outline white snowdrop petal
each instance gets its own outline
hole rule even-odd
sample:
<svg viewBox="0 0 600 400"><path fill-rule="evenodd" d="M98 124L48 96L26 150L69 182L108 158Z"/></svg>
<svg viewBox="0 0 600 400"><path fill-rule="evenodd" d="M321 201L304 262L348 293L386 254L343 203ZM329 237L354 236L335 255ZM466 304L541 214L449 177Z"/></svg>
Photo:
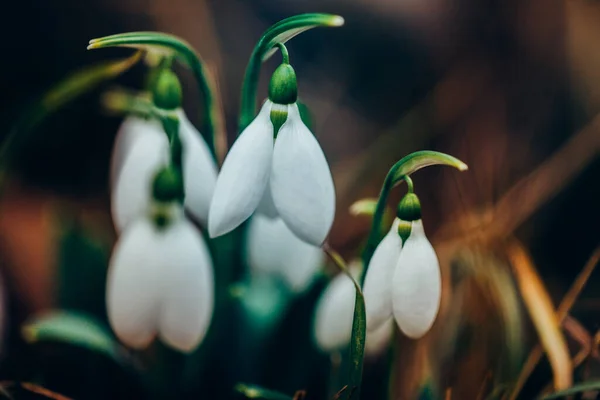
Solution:
<svg viewBox="0 0 600 400"><path fill-rule="evenodd" d="M256 209L263 196L269 181L273 155L273 126L270 120L271 101L266 101L259 114L241 134L232 147L225 160L217 180L209 214L209 233L211 237L216 237L229 232L234 229L247 219Z"/></svg>
<svg viewBox="0 0 600 400"><path fill-rule="evenodd" d="M396 218L390 230L380 243L374 253L365 277L363 292L365 298L365 302L368 330L376 330L392 317L392 282L402 247L402 241L397 231L399 220Z"/></svg>
<svg viewBox="0 0 600 400"><path fill-rule="evenodd" d="M217 168L216 163L208 146L199 132L193 125L181 109L179 113L180 123L180 127L179 131L183 149L183 168L185 191L185 207L189 210L193 217L205 226L207 225L209 210L217 179Z"/></svg>
<svg viewBox="0 0 600 400"><path fill-rule="evenodd" d="M328 163L322 150L314 136L301 120L297 105L288 106L288 118L280 130L276 139L273 157L273 166L270 183L271 193L278 213L288 226L299 238L313 245L320 246L327 236L331 228L335 212L335 189Z"/></svg>
<svg viewBox="0 0 600 400"><path fill-rule="evenodd" d="M197 347L204 337L209 327L214 305L214 287L213 268L209 252L201 235L190 222L183 218L166 228L161 238L161 246L164 250L164 264L160 274L164 287L159 322L159 335L164 342L177 349L188 352Z"/></svg>
<svg viewBox="0 0 600 400"><path fill-rule="evenodd" d="M167 163L169 158L169 144L165 133L157 130L147 130L133 139L132 146L125 157L112 188L111 199L111 210L114 224L117 232L123 231L127 224L148 211L151 195L152 180L159 168Z"/></svg>
<svg viewBox="0 0 600 400"><path fill-rule="evenodd" d="M147 346L155 336L157 326L162 284L158 273L162 267L161 262L161 250L151 221L143 218L137 220L123 232L114 249L110 262L107 280L107 289L106 300L108 317L112 328L121 341L134 348L142 348Z"/></svg>
<svg viewBox="0 0 600 400"><path fill-rule="evenodd" d="M249 264L253 275L265 275L276 276L282 279L294 293L300 293L307 289L312 282L323 261L323 254L322 250L301 240L293 234L280 218L272 219L256 213L250 223L248 232L247 249Z"/></svg>
<svg viewBox="0 0 600 400"><path fill-rule="evenodd" d="M393 330L394 328L392 319L390 318L380 326L373 330L368 330L366 333L366 338L365 353L366 355L374 357L379 355L387 348L391 341L393 334Z"/></svg>
<svg viewBox="0 0 600 400"><path fill-rule="evenodd" d="M393 313L400 329L409 337L418 338L424 335L433 325L439 309L441 298L441 276L438 259L434 250L424 233L421 220L413 222L411 233L400 255L393 280Z"/></svg>
<svg viewBox="0 0 600 400"><path fill-rule="evenodd" d="M315 339L317 344L320 349L326 352L331 352L340 349L349 344L351 337L352 325L356 292L353 284L349 277L340 272L331 282L322 295L317 304L314 327L315 331Z"/></svg>
<svg viewBox="0 0 600 400"><path fill-rule="evenodd" d="M110 168L110 182L111 190L114 186L118 175L122 168L125 161L126 157L131 151L135 142L141 135L145 135L149 132L154 133L159 132L164 135L162 128L159 122L154 119L145 119L135 116L128 116L123 121L118 130L113 146Z"/></svg>

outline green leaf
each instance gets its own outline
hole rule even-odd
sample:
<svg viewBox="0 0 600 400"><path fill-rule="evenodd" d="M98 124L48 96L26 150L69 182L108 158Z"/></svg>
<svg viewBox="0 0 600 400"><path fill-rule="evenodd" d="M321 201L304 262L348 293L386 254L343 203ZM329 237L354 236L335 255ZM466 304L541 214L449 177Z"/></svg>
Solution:
<svg viewBox="0 0 600 400"><path fill-rule="evenodd" d="M215 144L220 142L216 137L225 137L224 119L221 113L220 100L216 82L198 53L193 48L189 43L175 36L159 32L129 32L90 40L88 49L98 49L112 47L122 47L139 49L169 57L174 56L191 69L198 83L200 92L204 95L204 108L203 112L205 121L202 131L209 147L216 154Z"/></svg>
<svg viewBox="0 0 600 400"><path fill-rule="evenodd" d="M421 169L428 166L438 165L442 165L454 167L460 171L464 171L468 169L467 165L458 159L447 154L433 151L419 151L407 155L392 166L387 175L383 184L373 217L372 224L368 239L362 256L364 268L359 282L362 284L371 259L376 248L381 238L381 222L384 215L387 199L392 188L404 180L404 178Z"/></svg>
<svg viewBox="0 0 600 400"><path fill-rule="evenodd" d="M240 133L251 122L255 115L256 107L256 96L261 64L277 51L274 47L277 43L284 43L299 34L310 29L318 27L338 27L343 25L344 19L340 16L328 14L316 13L310 13L293 16L278 22L265 31L255 47L248 63L245 74L242 89L242 98L240 110L239 127Z"/></svg>
<svg viewBox="0 0 600 400"><path fill-rule="evenodd" d="M341 255L326 244L324 244L323 250L343 273L351 280L355 288L355 303L353 315L352 333L351 333L348 376L347 387L340 395L346 399L358 399L360 396L360 388L362 380L363 364L366 335L366 314L364 297L359 283L355 280L347 266Z"/></svg>
<svg viewBox="0 0 600 400"><path fill-rule="evenodd" d="M121 348L117 342L105 328L93 318L84 314L64 311L56 311L37 316L25 323L21 328L23 337L25 341L31 344L49 341L54 342L62 342L81 347L103 354L118 361L121 361Z"/></svg>
<svg viewBox="0 0 600 400"><path fill-rule="evenodd" d="M591 381L589 382L584 382L573 386L567 389L544 396L539 399L541 400L548 400L561 398L583 392L590 391L600 391L600 381Z"/></svg>
<svg viewBox="0 0 600 400"><path fill-rule="evenodd" d="M364 354L366 334L366 317L364 297L356 281L353 280L355 284L356 293L352 329L352 334L350 346L350 368L347 395L346 399L360 399L360 388L362 380Z"/></svg>
<svg viewBox="0 0 600 400"><path fill-rule="evenodd" d="M234 390L242 394L249 399L279 400L293 400L293 397L271 390L265 389L261 387L254 385L249 385L240 383L235 386Z"/></svg>
<svg viewBox="0 0 600 400"><path fill-rule="evenodd" d="M55 85L40 98L23 111L0 149L0 163L3 168L10 164L10 158L18 154L18 146L26 142L32 132L44 119L75 99L92 90L104 82L115 78L129 69L141 58L141 53L137 52L128 58L115 61L106 62L86 67L69 75Z"/></svg>
<svg viewBox="0 0 600 400"><path fill-rule="evenodd" d="M56 222L61 232L59 241L57 282L58 290L57 303L60 308L81 312L97 318L104 323L107 319L105 305L106 275L110 249L109 245L101 241L95 236L90 228L86 228L76 221L66 217L61 217L69 215L64 211L57 212L61 219Z"/></svg>

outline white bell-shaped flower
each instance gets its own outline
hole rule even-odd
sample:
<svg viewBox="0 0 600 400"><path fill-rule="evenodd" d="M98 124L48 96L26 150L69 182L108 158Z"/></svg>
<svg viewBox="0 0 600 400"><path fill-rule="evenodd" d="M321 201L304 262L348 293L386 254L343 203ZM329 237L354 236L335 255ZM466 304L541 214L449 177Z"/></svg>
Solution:
<svg viewBox="0 0 600 400"><path fill-rule="evenodd" d="M179 350L188 352L197 347L202 340L209 326L213 311L214 293L213 267L208 250L200 233L184 216L180 206L169 206L172 215L165 226L158 226L152 218L144 216L131 222L123 232L116 245L111 257L107 281L107 310L110 323L117 336L127 345L134 348L145 348L157 334L166 343Z"/></svg>
<svg viewBox="0 0 600 400"><path fill-rule="evenodd" d="M441 275L438 258L431 244L425 235L421 219L412 222L411 232L400 254L394 274L392 283L393 287L392 294L393 313L398 326L406 336L413 338L419 338L429 331L434 322L439 310L441 299Z"/></svg>
<svg viewBox="0 0 600 400"><path fill-rule="evenodd" d="M282 280L293 293L301 293L309 287L322 264L324 256L322 250L301 240L293 234L280 218L271 219L256 213L251 219L247 235L247 253L251 274L256 278L264 276L276 277Z"/></svg>
<svg viewBox="0 0 600 400"><path fill-rule="evenodd" d="M375 331L391 319L393 314L392 305L392 291L393 287L392 283L396 267L402 248L402 241L397 231L400 220L396 218L389 231L380 243L374 252L367 271L363 287L367 320L367 329L371 331Z"/></svg>
<svg viewBox="0 0 600 400"><path fill-rule="evenodd" d="M351 337L356 293L353 282L343 273L339 273L330 283L323 293L317 304L314 323L314 330L315 340L319 348L325 352L333 352L343 350L349 345ZM375 356L385 349L390 342L393 331L393 325L389 319L387 323L383 324L373 331L367 331L365 351L367 355ZM353 276L357 276L360 269L357 264L349 268Z"/></svg>
<svg viewBox="0 0 600 400"><path fill-rule="evenodd" d="M331 228L335 211L335 190L330 170L323 152L314 136L302 121L297 104L277 105L278 108L287 109L287 118L274 141L274 128L270 118L273 103L267 99L258 115L235 142L226 158L218 178L210 209L209 224L209 232L212 237L220 236L236 228L256 211L263 198L273 204L265 214L274 217L274 209L290 230L301 239L316 246L321 246Z"/></svg>
<svg viewBox="0 0 600 400"><path fill-rule="evenodd" d="M365 277L363 290L367 317L367 329L374 332L393 318L406 336L417 339L427 333L433 324L437 315L441 299L441 275L436 253L425 235L421 219L410 222L410 234L403 246L397 227L403 221L396 219L391 229L375 250Z"/></svg>
<svg viewBox="0 0 600 400"><path fill-rule="evenodd" d="M169 141L160 123L155 120L145 120L139 117L129 116L121 125L114 144L110 173L111 187L111 209L116 230L120 233L129 222L148 212L150 205L150 192L152 178L159 168L165 165L169 159ZM185 208L199 221L206 226L209 208L217 178L217 166L206 143L181 109L177 111L179 119L179 133L183 151L183 170L186 193Z"/></svg>

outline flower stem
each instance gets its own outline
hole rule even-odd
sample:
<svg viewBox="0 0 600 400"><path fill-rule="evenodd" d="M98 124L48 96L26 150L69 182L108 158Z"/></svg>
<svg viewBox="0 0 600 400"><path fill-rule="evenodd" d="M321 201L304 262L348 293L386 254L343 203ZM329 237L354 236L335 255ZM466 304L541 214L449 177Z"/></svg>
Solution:
<svg viewBox="0 0 600 400"><path fill-rule="evenodd" d="M282 57L282 63L287 64L289 64L289 53L285 44L279 42L275 44L279 49L281 53Z"/></svg>

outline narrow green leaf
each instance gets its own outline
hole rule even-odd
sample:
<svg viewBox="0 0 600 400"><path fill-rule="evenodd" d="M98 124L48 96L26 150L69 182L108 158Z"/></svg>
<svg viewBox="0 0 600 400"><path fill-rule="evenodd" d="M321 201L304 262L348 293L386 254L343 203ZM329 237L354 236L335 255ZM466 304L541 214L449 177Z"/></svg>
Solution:
<svg viewBox="0 0 600 400"><path fill-rule="evenodd" d="M381 223L385 210L389 193L393 187L402 182L405 177L427 166L442 165L454 167L460 171L464 171L468 169L467 165L463 162L456 158L447 154L433 151L417 151L406 156L393 165L389 171L384 181L373 217L372 224L368 239L362 256L364 268L359 282L362 284L371 259L375 250L381 239Z"/></svg>
<svg viewBox="0 0 600 400"><path fill-rule="evenodd" d="M55 311L35 317L27 322L22 327L22 335L25 341L29 343L38 343L47 341L58 342L62 342L85 348L100 353L117 360L121 358L119 345L107 330L93 318L84 314L64 311Z"/></svg>
<svg viewBox="0 0 600 400"><path fill-rule="evenodd" d="M291 396L286 395L272 390L266 389L256 385L250 385L239 383L235 386L234 390L242 394L249 399L279 400L294 400Z"/></svg>
<svg viewBox="0 0 600 400"><path fill-rule="evenodd" d="M347 266L341 255L334 250L329 245L325 244L323 250L343 273L351 280L355 288L356 295L353 316L352 332L350 343L349 365L347 387L340 395L346 399L358 399L360 396L360 388L362 380L363 364L366 335L366 314L364 297L359 283L355 280Z"/></svg>
<svg viewBox="0 0 600 400"><path fill-rule="evenodd" d="M557 399L583 392L590 391L600 391L600 380L596 380L598 381L585 382L575 385L567 389L544 396L539 399L541 400L546 400Z"/></svg>
<svg viewBox="0 0 600 400"><path fill-rule="evenodd" d="M75 99L92 90L104 82L115 78L129 69L141 58L141 53L137 52L128 58L115 61L110 61L86 67L69 75L55 85L40 98L23 111L0 149L0 163L4 169L10 163L10 159L18 151L17 147L26 142L31 133L44 119Z"/></svg>
<svg viewBox="0 0 600 400"><path fill-rule="evenodd" d="M347 399L360 399L360 388L362 380L364 354L366 334L366 317L364 296L355 281L356 291L355 303L352 328L352 334L350 346L350 369L347 395Z"/></svg>
<svg viewBox="0 0 600 400"><path fill-rule="evenodd" d="M205 122L202 130L207 143L216 156L215 144L220 142L218 138L225 136L224 118L221 113L220 100L216 82L206 67L205 63L189 43L175 36L159 32L129 32L90 40L88 49L98 49L112 47L122 47L139 49L159 54L167 57L174 56L192 70L199 86L200 93L204 95L204 113Z"/></svg>
<svg viewBox="0 0 600 400"><path fill-rule="evenodd" d="M277 43L284 43L299 34L310 29L318 27L338 27L343 25L344 19L340 16L328 14L316 13L311 13L293 16L278 22L265 31L255 47L248 63L245 74L242 89L242 96L239 121L239 130L240 132L251 122L255 115L256 107L256 96L261 64L271 56L276 50L274 47Z"/></svg>

